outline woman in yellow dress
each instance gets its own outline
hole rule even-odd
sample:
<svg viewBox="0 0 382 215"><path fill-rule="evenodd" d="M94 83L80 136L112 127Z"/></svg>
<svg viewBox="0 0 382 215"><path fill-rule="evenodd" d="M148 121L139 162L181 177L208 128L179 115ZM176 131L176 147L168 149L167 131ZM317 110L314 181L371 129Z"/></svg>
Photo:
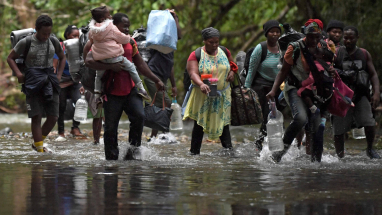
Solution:
<svg viewBox="0 0 382 215"><path fill-rule="evenodd" d="M217 140L219 137L224 148L232 149L231 137L230 135L229 126L231 119L231 91L230 84L234 79L234 72L231 70L230 63L233 59L228 49L219 45L219 31L211 27L202 30L202 34L204 45L201 49L199 63L194 50L190 55L187 64L187 70L192 81L193 86L186 108L183 119L191 118L195 121L192 133L191 147L190 151L192 155L200 154L200 150L204 133L207 133L210 140ZM218 79L217 84L218 96L210 97L207 95L211 91L210 87L201 80L201 75L210 74L214 80Z"/></svg>

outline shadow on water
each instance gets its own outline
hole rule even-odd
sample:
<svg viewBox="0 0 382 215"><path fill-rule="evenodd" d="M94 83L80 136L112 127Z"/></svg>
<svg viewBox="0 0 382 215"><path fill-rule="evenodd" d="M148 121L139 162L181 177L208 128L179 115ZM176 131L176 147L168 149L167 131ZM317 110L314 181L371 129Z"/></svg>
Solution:
<svg viewBox="0 0 382 215"><path fill-rule="evenodd" d="M368 159L364 153L365 140L347 142L348 149L345 159L339 160L334 154L330 138L326 139L324 156L321 164L311 163L303 148L292 146L288 153L279 164L274 164L269 158L270 153L267 147L260 153L252 146L259 127L231 127L235 150L234 156L221 148L220 143L203 142L201 156L192 156L188 154L192 123L185 123L185 129L166 135L160 135L158 139L143 142L140 161L123 161L122 158L127 148L128 122L122 123L119 132L121 156L119 161L104 161L103 140L100 145L92 145L92 139L78 140L71 138L63 142L54 141L57 136L51 136L48 143L54 154L38 154L30 149L31 140L27 122L25 116L21 115L8 124L17 134L10 136L0 136L1 149L0 154L0 214L261 214L366 214L382 214L382 179L382 161ZM85 131L91 129L91 123L86 123L80 126ZM144 128L145 136L151 131Z"/></svg>

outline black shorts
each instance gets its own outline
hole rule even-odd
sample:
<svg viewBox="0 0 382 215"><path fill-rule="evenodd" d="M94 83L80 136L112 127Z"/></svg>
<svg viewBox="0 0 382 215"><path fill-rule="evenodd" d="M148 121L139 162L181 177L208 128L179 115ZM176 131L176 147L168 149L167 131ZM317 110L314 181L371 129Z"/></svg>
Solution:
<svg viewBox="0 0 382 215"><path fill-rule="evenodd" d="M52 100L46 101L46 100L42 94L31 96L27 96L26 100L26 104L28 112L28 117L31 118L37 115L55 116L58 117L59 115L59 93L54 90L53 91L53 96Z"/></svg>

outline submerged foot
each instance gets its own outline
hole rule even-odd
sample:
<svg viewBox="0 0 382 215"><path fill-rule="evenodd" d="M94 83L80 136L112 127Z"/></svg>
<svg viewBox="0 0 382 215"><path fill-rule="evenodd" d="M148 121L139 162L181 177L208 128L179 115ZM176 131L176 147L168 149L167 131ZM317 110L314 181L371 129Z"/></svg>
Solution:
<svg viewBox="0 0 382 215"><path fill-rule="evenodd" d="M263 140L264 139L259 139L255 141L255 147L259 150L257 151L262 151L263 145L262 146Z"/></svg>
<svg viewBox="0 0 382 215"><path fill-rule="evenodd" d="M124 160L141 160L141 154L140 149L139 147L131 146L130 146L127 151L126 156L125 154Z"/></svg>
<svg viewBox="0 0 382 215"><path fill-rule="evenodd" d="M277 151L273 153L272 154L270 157L275 163L279 163L280 162L282 157L285 153L283 149L282 151Z"/></svg>
<svg viewBox="0 0 382 215"><path fill-rule="evenodd" d="M373 149L367 149L366 152L367 156L371 159L381 159L381 158L377 152Z"/></svg>

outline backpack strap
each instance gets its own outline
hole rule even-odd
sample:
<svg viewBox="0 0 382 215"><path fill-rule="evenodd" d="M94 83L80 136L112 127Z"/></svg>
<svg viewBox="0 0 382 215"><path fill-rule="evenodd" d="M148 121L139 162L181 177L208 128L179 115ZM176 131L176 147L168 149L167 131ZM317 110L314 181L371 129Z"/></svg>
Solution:
<svg viewBox="0 0 382 215"><path fill-rule="evenodd" d="M195 55L197 59L197 62L199 62L201 57L201 48L203 47L200 47L195 50ZM219 48L221 48L223 50L227 57L228 59L228 52L227 48L223 46L219 46Z"/></svg>
<svg viewBox="0 0 382 215"><path fill-rule="evenodd" d="M50 36L50 38L49 38L52 43L54 47L55 48L57 44L57 41L59 41L54 38L56 37ZM61 46L60 42L59 43Z"/></svg>
<svg viewBox="0 0 382 215"><path fill-rule="evenodd" d="M227 48L223 46L219 46L224 52L227 58L228 58L228 52Z"/></svg>
<svg viewBox="0 0 382 215"><path fill-rule="evenodd" d="M26 39L26 44L23 55L24 60L26 60L27 55L31 46L31 41L32 35L29 35L25 37Z"/></svg>
<svg viewBox="0 0 382 215"><path fill-rule="evenodd" d="M261 58L260 63L260 64L266 59L268 47L267 49L267 41L264 41L260 43L262 50Z"/></svg>
<svg viewBox="0 0 382 215"><path fill-rule="evenodd" d="M61 46L62 47L64 52L65 52L65 46L63 42L59 42Z"/></svg>
<svg viewBox="0 0 382 215"><path fill-rule="evenodd" d="M197 59L198 64L199 63L201 56L201 48L203 47L200 47L195 50L195 55Z"/></svg>

